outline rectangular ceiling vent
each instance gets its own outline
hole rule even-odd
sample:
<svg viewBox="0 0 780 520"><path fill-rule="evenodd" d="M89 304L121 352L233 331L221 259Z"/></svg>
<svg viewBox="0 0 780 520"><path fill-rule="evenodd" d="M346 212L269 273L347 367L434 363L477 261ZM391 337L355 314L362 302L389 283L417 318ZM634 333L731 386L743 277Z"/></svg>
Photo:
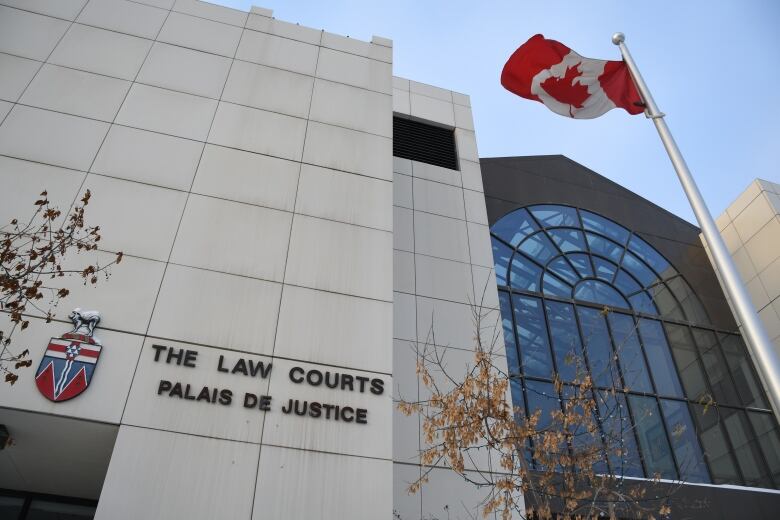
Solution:
<svg viewBox="0 0 780 520"><path fill-rule="evenodd" d="M394 116L393 121L393 156L434 165L454 170L459 170L456 148L454 130L428 124L400 117Z"/></svg>

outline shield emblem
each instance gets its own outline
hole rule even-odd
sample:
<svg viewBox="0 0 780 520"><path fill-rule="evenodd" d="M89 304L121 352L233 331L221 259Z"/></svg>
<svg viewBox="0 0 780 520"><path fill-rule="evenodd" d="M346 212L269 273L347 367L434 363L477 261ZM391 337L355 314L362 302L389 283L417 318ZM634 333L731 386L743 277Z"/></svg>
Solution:
<svg viewBox="0 0 780 520"><path fill-rule="evenodd" d="M79 395L88 387L94 373L102 348L100 344L89 335L72 332L64 334L61 338L52 338L38 368L35 378L37 387L42 394L51 401L58 402L69 400Z"/></svg>

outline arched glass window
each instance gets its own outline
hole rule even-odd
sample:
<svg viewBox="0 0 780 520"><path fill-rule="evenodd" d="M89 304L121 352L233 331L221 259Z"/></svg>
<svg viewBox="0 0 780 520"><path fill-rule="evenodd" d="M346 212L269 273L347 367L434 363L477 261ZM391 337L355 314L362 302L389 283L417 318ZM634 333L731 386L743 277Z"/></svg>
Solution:
<svg viewBox="0 0 780 520"><path fill-rule="evenodd" d="M585 369L594 382L602 439L617 434L618 425L630 420L630 434L620 436L624 447L622 458L609 454L605 462L617 473L627 476L653 476L697 482L729 483L769 487L780 487L780 433L739 335L717 330L686 280L662 254L634 232L596 213L568 206L544 204L526 207L507 214L490 228L513 397L529 414L538 409L549 410L564 398L570 383ZM553 383L557 378L563 383L560 396Z"/></svg>
<svg viewBox="0 0 780 520"><path fill-rule="evenodd" d="M499 281L521 291L540 292L550 296L580 300L655 316L705 325L709 325L710 321L703 307L684 279L661 254L640 237L614 222L588 211L557 205L539 205L517 210L505 216L492 227L493 247Z"/></svg>

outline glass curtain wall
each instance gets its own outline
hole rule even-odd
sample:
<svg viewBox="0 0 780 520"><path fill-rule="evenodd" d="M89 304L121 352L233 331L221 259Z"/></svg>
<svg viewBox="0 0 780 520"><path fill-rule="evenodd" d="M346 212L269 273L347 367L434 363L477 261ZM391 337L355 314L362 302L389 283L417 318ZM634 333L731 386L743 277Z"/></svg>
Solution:
<svg viewBox="0 0 780 520"><path fill-rule="evenodd" d="M585 372L593 377L602 433L606 439L619 435L624 456L607 458L613 472L627 476L663 478L706 483L723 483L772 488L780 488L780 433L739 334L717 328L684 278L668 261L642 238L616 223L592 212L563 205L537 205L515 210L492 225L491 236L514 403L529 413L541 408L545 417L565 400L566 384ZM560 396L552 383L556 375L564 385Z"/></svg>

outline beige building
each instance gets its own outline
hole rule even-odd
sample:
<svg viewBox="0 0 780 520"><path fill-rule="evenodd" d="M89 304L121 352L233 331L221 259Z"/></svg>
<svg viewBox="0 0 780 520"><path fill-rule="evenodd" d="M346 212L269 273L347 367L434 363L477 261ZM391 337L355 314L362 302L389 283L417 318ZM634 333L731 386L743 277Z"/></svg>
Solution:
<svg viewBox="0 0 780 520"><path fill-rule="evenodd" d="M716 223L733 258L755 306L777 350L780 351L780 184L756 178L718 218Z"/></svg>

